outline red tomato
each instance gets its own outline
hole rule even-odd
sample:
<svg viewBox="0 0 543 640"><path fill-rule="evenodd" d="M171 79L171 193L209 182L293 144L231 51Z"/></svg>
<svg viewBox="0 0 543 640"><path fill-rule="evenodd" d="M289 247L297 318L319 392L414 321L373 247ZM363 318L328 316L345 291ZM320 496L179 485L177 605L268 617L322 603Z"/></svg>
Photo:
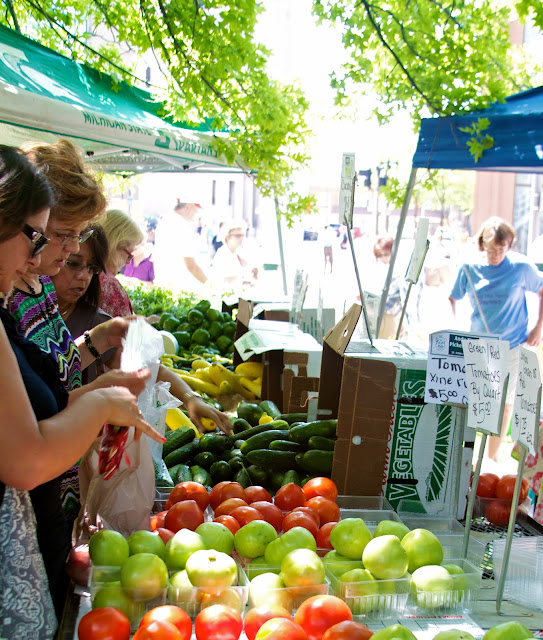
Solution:
<svg viewBox="0 0 543 640"><path fill-rule="evenodd" d="M224 525L231 531L233 535L240 529L240 524L235 518L230 515L221 515L214 518L213 522L217 522Z"/></svg>
<svg viewBox="0 0 543 640"><path fill-rule="evenodd" d="M300 625L291 620L283 618L273 618L263 623L255 636L255 640L308 640L308 636Z"/></svg>
<svg viewBox="0 0 543 640"><path fill-rule="evenodd" d="M282 531L283 514L281 510L275 505L266 501L258 501L252 503L250 506L258 510L262 514L262 518L273 526L278 533Z"/></svg>
<svg viewBox="0 0 543 640"><path fill-rule="evenodd" d="M511 501L513 499L514 489L517 477L516 475L510 474L503 476L498 482L496 486L495 495L498 498ZM529 488L529 484L527 478L522 479L519 501L521 502L527 498Z"/></svg>
<svg viewBox="0 0 543 640"><path fill-rule="evenodd" d="M159 528L164 528L164 520L167 510L166 510L152 516L151 515L150 524L150 528L152 532Z"/></svg>
<svg viewBox="0 0 543 640"><path fill-rule="evenodd" d="M209 494L209 503L212 509L215 509L221 502L220 493L223 487L229 484L232 481L222 481L217 484L213 486Z"/></svg>
<svg viewBox="0 0 543 640"><path fill-rule="evenodd" d="M485 509L485 518L491 523L498 526L504 527L508 525L511 508L511 504L509 501L496 499L490 499Z"/></svg>
<svg viewBox="0 0 543 640"><path fill-rule="evenodd" d="M169 499L172 505L180 501L189 500L195 500L202 511L205 511L209 503L209 496L205 487L200 483L192 481L186 481L178 484L174 487L170 494Z"/></svg>
<svg viewBox="0 0 543 640"><path fill-rule="evenodd" d="M173 537L174 533L174 532L166 528L157 528L154 533L156 533L161 538L165 545L167 543L169 539Z"/></svg>
<svg viewBox="0 0 543 640"><path fill-rule="evenodd" d="M182 635L175 625L170 622L163 620L155 620L144 626L140 626L134 635L132 640L185 640L185 636Z"/></svg>
<svg viewBox="0 0 543 640"><path fill-rule="evenodd" d="M332 521L336 522L340 520L340 510L338 505L334 502L321 496L316 496L316 497L309 499L304 506L314 509L318 514L320 518L320 526Z"/></svg>
<svg viewBox="0 0 543 640"><path fill-rule="evenodd" d="M303 506L306 500L305 495L301 487L294 483L288 483L280 488L275 495L274 500L275 505L284 511L290 511L296 507Z"/></svg>
<svg viewBox="0 0 543 640"><path fill-rule="evenodd" d="M487 498L491 498L495 497L495 493L496 485L498 484L499 478L496 474L490 473L482 473L480 475L476 491L476 495L482 497Z"/></svg>
<svg viewBox="0 0 543 640"><path fill-rule="evenodd" d="M331 479L324 477L317 477L310 480L302 487L307 500L317 496L321 496L333 501L335 501L338 495L338 490L336 485Z"/></svg>
<svg viewBox="0 0 543 640"><path fill-rule="evenodd" d="M238 498L243 500L247 502L246 498L245 491L241 485L237 482L230 482L220 490L220 498L222 502L230 498Z"/></svg>
<svg viewBox="0 0 543 640"><path fill-rule="evenodd" d="M306 513L308 515L312 517L317 525L317 527L320 527L320 518L317 512L313 509L312 508L303 506L304 507L296 507L293 511Z"/></svg>
<svg viewBox="0 0 543 640"><path fill-rule="evenodd" d="M78 626L78 636L79 640L94 640L98 639L111 640L129 640L131 634L130 627L130 622L126 615L119 610L113 607L103 607L91 611L85 614L81 619Z"/></svg>
<svg viewBox="0 0 543 640"><path fill-rule="evenodd" d="M243 626L242 618L239 612L225 605L217 604L203 609L197 616L195 622L195 634L197 640L237 640L241 634Z"/></svg>
<svg viewBox="0 0 543 640"><path fill-rule="evenodd" d="M245 498L249 505L254 502L259 501L273 502L272 498L269 492L262 486L255 485L245 488L245 492L246 498Z"/></svg>
<svg viewBox="0 0 543 640"><path fill-rule="evenodd" d="M321 640L325 631L334 625L345 620L352 620L352 614L348 605L341 598L331 595L317 595L309 598L303 602L297 610L293 620L302 626L310 640Z"/></svg>
<svg viewBox="0 0 543 640"><path fill-rule="evenodd" d="M283 618L291 620L290 612L282 606L273 604L265 604L251 609L246 613L244 620L244 630L248 640L253 640L261 626L268 620L275 618Z"/></svg>
<svg viewBox="0 0 543 640"><path fill-rule="evenodd" d="M316 537L317 548L329 549L333 549L333 548L330 542L330 533L333 528L338 522L331 521L323 525L319 530Z"/></svg>
<svg viewBox="0 0 543 640"><path fill-rule="evenodd" d="M185 611L178 607L173 605L164 605L153 608L144 615L139 626L141 628L148 626L151 622L160 621L165 621L170 623L176 627L180 633L183 640L190 640L192 633L192 622L190 617Z"/></svg>
<svg viewBox="0 0 543 640"><path fill-rule="evenodd" d="M262 514L255 508L251 506L240 506L231 511L230 515L236 519L242 527L252 521L257 520L263 520Z"/></svg>
<svg viewBox="0 0 543 640"><path fill-rule="evenodd" d="M233 510L239 507L244 506L248 506L244 500L240 498L229 498L219 504L214 513L215 517L222 515L230 515Z"/></svg>
<svg viewBox="0 0 543 640"><path fill-rule="evenodd" d="M166 514L164 523L165 527L175 533L181 529L186 528L194 531L198 526L204 522L204 515L195 500L186 500L178 502L171 507Z"/></svg>
<svg viewBox="0 0 543 640"><path fill-rule="evenodd" d="M308 514L293 510L284 516L283 521L283 531L285 532L295 527L302 527L310 531L315 538L318 532L318 527L314 519Z"/></svg>
<svg viewBox="0 0 543 640"><path fill-rule="evenodd" d="M347 620L336 624L326 630L322 637L322 640L367 640L373 636L374 632L369 629L366 625L358 622Z"/></svg>

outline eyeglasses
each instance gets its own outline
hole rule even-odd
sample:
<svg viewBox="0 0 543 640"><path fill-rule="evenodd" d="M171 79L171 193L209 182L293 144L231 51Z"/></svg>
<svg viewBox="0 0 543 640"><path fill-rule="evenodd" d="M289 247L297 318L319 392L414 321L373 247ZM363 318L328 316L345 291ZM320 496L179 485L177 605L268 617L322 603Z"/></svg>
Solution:
<svg viewBox="0 0 543 640"><path fill-rule="evenodd" d="M487 254L492 254L490 255L499 254L503 254L507 253L507 252L509 248L510 247L501 245L494 246L490 246L483 242L483 246Z"/></svg>
<svg viewBox="0 0 543 640"><path fill-rule="evenodd" d="M55 242L62 246L66 246L73 242L73 241L77 241L79 244L83 243L90 238L94 231L94 229L90 228L85 230L80 234L76 235L68 234L62 234L52 230L49 231L51 235L55 237Z"/></svg>
<svg viewBox="0 0 543 640"><path fill-rule="evenodd" d="M376 258L380 258L389 257L392 255L389 253L377 253L375 254L374 254Z"/></svg>
<svg viewBox="0 0 543 640"><path fill-rule="evenodd" d="M82 273L86 269L89 275L93 276L101 273L102 269L97 265L89 264L85 264L77 261L67 260L65 262L65 266L78 274Z"/></svg>
<svg viewBox="0 0 543 640"><path fill-rule="evenodd" d="M129 252L126 248L122 247L118 247L120 248L118 249L126 254L126 262L130 262L133 258L133 253Z"/></svg>
<svg viewBox="0 0 543 640"><path fill-rule="evenodd" d="M45 248L50 241L50 238L47 237L42 233L34 229L26 223L21 230L23 234L27 236L30 240L32 245L32 252L31 257L34 257L40 254Z"/></svg>

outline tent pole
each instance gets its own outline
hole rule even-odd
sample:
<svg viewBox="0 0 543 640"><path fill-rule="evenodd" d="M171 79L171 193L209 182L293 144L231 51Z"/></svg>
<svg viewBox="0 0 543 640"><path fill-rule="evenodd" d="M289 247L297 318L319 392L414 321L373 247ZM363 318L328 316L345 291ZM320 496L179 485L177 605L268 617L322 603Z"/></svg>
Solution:
<svg viewBox="0 0 543 640"><path fill-rule="evenodd" d="M286 297L288 294L287 282L286 273L286 268L284 254L284 250L282 230L281 219L277 197L273 200L275 201L276 219L277 225L278 241L280 257L283 288L283 292Z"/></svg>
<svg viewBox="0 0 543 640"><path fill-rule="evenodd" d="M381 296L378 315L376 333L376 337L378 337L388 295L400 242L402 237L405 220L406 219L412 194L416 179L417 169L412 167L407 187L397 228L396 236L392 251L388 272Z"/></svg>

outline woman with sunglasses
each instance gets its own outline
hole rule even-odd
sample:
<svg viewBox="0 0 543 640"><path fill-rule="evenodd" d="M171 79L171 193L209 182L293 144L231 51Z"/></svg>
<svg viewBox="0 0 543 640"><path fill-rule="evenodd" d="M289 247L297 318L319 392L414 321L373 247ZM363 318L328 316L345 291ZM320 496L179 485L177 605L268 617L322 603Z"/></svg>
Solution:
<svg viewBox="0 0 543 640"><path fill-rule="evenodd" d="M57 600L57 612L62 610L63 585L58 577L64 570L64 556L42 558L36 535L36 522L28 490L55 479L87 450L105 423L135 426L158 442L164 441L141 417L135 396L125 388L115 387L97 389L81 395L68 404L67 392L59 380L57 366L53 358L23 336L6 308L6 300L16 280L30 268L37 269L49 238L45 235L53 193L44 175L36 170L18 150L0 145L0 288L2 303L0 307L0 412L0 570L0 637L30 640L52 640L57 626L53 600Z"/></svg>
<svg viewBox="0 0 543 640"><path fill-rule="evenodd" d="M105 269L100 275L102 298L101 306L104 311L112 316L127 316L133 313L131 302L126 291L116 277L123 267L132 261L135 248L143 241L143 234L138 225L126 214L119 210L108 210L104 219L100 223L107 239L108 247L108 255L105 265Z"/></svg>

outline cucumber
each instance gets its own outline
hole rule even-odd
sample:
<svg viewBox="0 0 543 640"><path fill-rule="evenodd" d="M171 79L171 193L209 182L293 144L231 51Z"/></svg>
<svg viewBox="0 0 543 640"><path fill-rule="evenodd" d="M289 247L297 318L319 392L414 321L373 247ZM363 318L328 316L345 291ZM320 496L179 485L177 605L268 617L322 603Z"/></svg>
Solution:
<svg viewBox="0 0 543 640"><path fill-rule="evenodd" d="M240 449L243 454L246 455L251 451L259 449L267 449L272 441L276 440L287 439L289 436L289 430L278 430L272 429L272 430L263 432L255 435L244 441Z"/></svg>
<svg viewBox="0 0 543 640"><path fill-rule="evenodd" d="M181 482L190 481L192 480L192 475L190 471L189 466L185 464L179 464L175 479L174 478L174 483L177 484Z"/></svg>
<svg viewBox="0 0 543 640"><path fill-rule="evenodd" d="M310 437L308 441L308 445L310 449L316 449L326 451L334 451L335 445L335 440L330 438L316 435Z"/></svg>
<svg viewBox="0 0 543 640"><path fill-rule="evenodd" d="M296 462L306 472L329 477L332 471L333 461L333 451L311 450L304 453L296 455Z"/></svg>
<svg viewBox="0 0 543 640"><path fill-rule="evenodd" d="M285 471L296 467L296 456L305 454L296 454L295 452L283 451L272 451L268 449L259 449L248 452L247 458L251 464L257 465L269 470Z"/></svg>
<svg viewBox="0 0 543 640"><path fill-rule="evenodd" d="M207 470L211 467L211 465L219 459L217 455L208 451L202 451L194 457L194 464L199 466Z"/></svg>
<svg viewBox="0 0 543 640"><path fill-rule="evenodd" d="M233 429L233 433L236 434L240 433L252 427L251 426L245 419L241 418L235 418L232 422Z"/></svg>
<svg viewBox="0 0 543 640"><path fill-rule="evenodd" d="M252 485L259 486L265 486L268 478L268 474L265 469L260 466L252 464L247 467L247 472L250 478Z"/></svg>
<svg viewBox="0 0 543 640"><path fill-rule="evenodd" d="M307 482L308 482L318 476L312 475L307 475L309 476L305 476L301 481L301 485L299 485L303 488Z"/></svg>
<svg viewBox="0 0 543 640"><path fill-rule="evenodd" d="M298 472L295 470L291 469L285 473L281 486L283 486L287 484L294 483L298 485L299 486L301 486L300 482L300 478Z"/></svg>
<svg viewBox="0 0 543 640"><path fill-rule="evenodd" d="M175 485L175 480L178 471L181 466L181 462L168 469L168 471L172 480Z"/></svg>
<svg viewBox="0 0 543 640"><path fill-rule="evenodd" d="M192 476L192 480L201 484L205 486L212 484L212 480L210 475L207 470L198 465L194 465L190 467L190 472Z"/></svg>
<svg viewBox="0 0 543 640"><path fill-rule="evenodd" d="M167 441L163 445L162 456L164 460L173 451L191 442L194 438L195 434L192 428L185 426L181 426L176 430L167 432L165 436Z"/></svg>
<svg viewBox="0 0 543 640"><path fill-rule="evenodd" d="M245 461L243 457L239 456L235 457L232 457L232 458L228 460L228 465L229 464L233 471L237 473L240 469L245 468Z"/></svg>
<svg viewBox="0 0 543 640"><path fill-rule="evenodd" d="M223 481L231 480L234 474L232 469L228 462L220 460L212 464L209 472L212 480L212 484L216 484Z"/></svg>
<svg viewBox="0 0 543 640"><path fill-rule="evenodd" d="M331 438L336 436L337 423L337 419L330 419L328 420L321 420L312 422L304 423L295 427L291 427L289 435L289 439L295 442L306 444L311 436L319 436Z"/></svg>
<svg viewBox="0 0 543 640"><path fill-rule="evenodd" d="M217 454L221 454L228 448L232 446L233 441L233 437L217 433L207 433L202 435L199 441L199 447L201 451L206 451Z"/></svg>
<svg viewBox="0 0 543 640"><path fill-rule="evenodd" d="M274 420L274 421L267 423L255 426L248 429L235 435L236 440L246 440L251 437L259 433L266 431L277 429L288 429L289 425L284 421L278 420Z"/></svg>
<svg viewBox="0 0 543 640"><path fill-rule="evenodd" d="M195 440L175 450L166 456L164 460L168 468L169 468L178 464L187 462L193 458L199 450L199 441Z"/></svg>
<svg viewBox="0 0 543 640"><path fill-rule="evenodd" d="M252 482L248 472L245 468L241 467L237 472L234 477L234 481L239 483L244 489L251 486Z"/></svg>
<svg viewBox="0 0 543 640"><path fill-rule="evenodd" d="M281 412L278 408L276 404L270 400L265 400L259 403L259 407L269 416L270 416L274 419L279 418L281 414Z"/></svg>
<svg viewBox="0 0 543 640"><path fill-rule="evenodd" d="M284 472L280 471L273 471L268 474L269 485L275 490L279 489L282 485L283 480L284 476Z"/></svg>
<svg viewBox="0 0 543 640"><path fill-rule="evenodd" d="M281 440L273 440L269 445L270 450L284 451L305 452L306 448L302 444L288 440Z"/></svg>
<svg viewBox="0 0 543 640"><path fill-rule="evenodd" d="M284 420L290 425L295 422L307 422L307 413L291 413L289 414L280 414L279 419Z"/></svg>

